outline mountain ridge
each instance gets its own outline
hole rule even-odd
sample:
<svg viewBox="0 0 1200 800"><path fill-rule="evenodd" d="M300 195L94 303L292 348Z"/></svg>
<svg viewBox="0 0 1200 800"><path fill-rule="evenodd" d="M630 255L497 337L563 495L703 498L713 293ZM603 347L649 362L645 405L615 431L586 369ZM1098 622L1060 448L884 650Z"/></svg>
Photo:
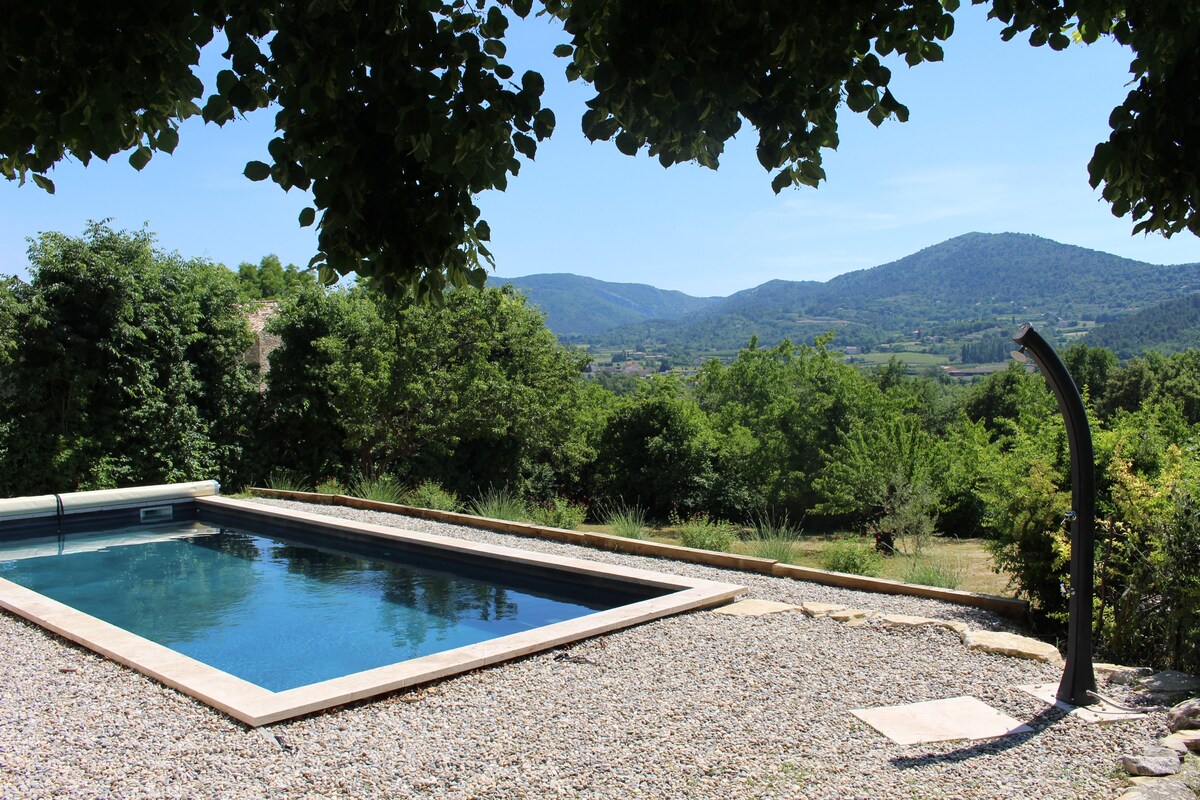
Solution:
<svg viewBox="0 0 1200 800"><path fill-rule="evenodd" d="M1154 265L1029 234L966 233L883 265L847 272L823 282L776 279L722 298L697 298L640 284L617 284L566 274L512 279L519 289L524 282L531 301L547 311L549 327L565 341L626 349L672 349L676 351L717 351L737 349L755 334L765 346L784 338L804 342L833 329L837 346L870 347L917 333L924 337L960 336L1021 321L1079 320L1091 323L1122 317L1200 288L1200 264ZM569 304L589 311L586 325L563 326L560 299L568 284L584 294L569 297ZM633 286L637 297L658 298L658 305L627 298ZM553 276L558 295L538 285Z"/></svg>

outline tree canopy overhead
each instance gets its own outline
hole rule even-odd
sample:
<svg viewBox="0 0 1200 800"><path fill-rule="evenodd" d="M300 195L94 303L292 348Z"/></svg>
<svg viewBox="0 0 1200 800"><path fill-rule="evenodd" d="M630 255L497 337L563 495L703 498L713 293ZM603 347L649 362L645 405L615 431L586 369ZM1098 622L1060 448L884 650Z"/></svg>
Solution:
<svg viewBox="0 0 1200 800"><path fill-rule="evenodd" d="M63 1L10 8L0 32L0 175L54 191L48 170L68 155L84 162L125 152L136 169L177 146L179 122L195 115L219 125L255 109L275 108L277 135L268 145L269 161L246 164L246 177L311 191L314 203L300 213L299 224L319 228L318 252L311 262L328 282L354 271L388 288L437 295L445 285L483 284L490 232L473 199L484 190L502 189L556 126L553 111L542 106L543 78L532 70L519 76L505 62L508 21L534 13L532 0L182 0L167 4ZM777 192L791 185L817 186L825 177L821 152L838 146L838 115L845 107L879 125L887 118L906 119L909 111L889 89L891 72L880 60L896 54L910 66L942 59L940 42L952 35L959 0L824 0L816 3L583 0L542 0L538 12L562 20L565 41L554 49L570 79L588 81L596 90L581 123L591 140L612 140L623 154L646 151L667 166L688 160L716 168L725 143L747 122L758 131L758 156ZM1131 215L1135 232L1200 232L1200 119L1194 111L1200 95L1200 10L1192 4L1155 0L1133 4L1109 0L975 0L1006 25L1001 35L1059 49L1109 36L1133 50L1131 92L1110 118L1111 138L1097 146L1089 172L1117 216ZM201 51L219 30L227 38L226 65L207 88L195 74Z"/></svg>

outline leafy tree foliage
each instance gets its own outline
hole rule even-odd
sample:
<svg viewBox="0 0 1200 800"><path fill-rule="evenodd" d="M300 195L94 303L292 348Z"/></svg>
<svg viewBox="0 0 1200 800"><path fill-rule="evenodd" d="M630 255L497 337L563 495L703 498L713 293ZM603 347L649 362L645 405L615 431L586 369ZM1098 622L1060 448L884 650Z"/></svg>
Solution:
<svg viewBox="0 0 1200 800"><path fill-rule="evenodd" d="M598 494L609 501L637 505L660 520L672 513L687 515L709 507L716 476L716 442L707 418L693 398L686 397L676 382L656 379L646 394L624 397L607 417L596 455L595 479Z"/></svg>
<svg viewBox="0 0 1200 800"><path fill-rule="evenodd" d="M300 212L300 225L319 225L318 252L313 260L327 282L353 271L387 288L438 294L445 284L482 286L490 232L473 200L478 193L503 188L555 126L554 114L540 104L545 82L535 71L519 76L504 62L509 19L530 15L533 0L422 0L386 5L364 0L238 4L217 0L154 7L74 1L19 5L9 11L0 41L0 175L54 189L46 172L67 155L84 162L128 152L130 164L141 170L157 151L174 151L180 121L196 115L221 126L236 115L272 106L279 135L268 145L269 160L247 163L246 177L313 191L313 205ZM773 173L773 190L825 180L821 151L838 147L838 115L843 106L879 125L889 116L904 121L909 111L890 89L891 71L880 59L898 55L910 66L943 58L940 42L952 35L958 0L862 0L803 5L777 0L752 4L630 3L613 0L542 0L543 10L563 23L565 41L553 51L565 59L568 78L586 81L596 90L581 125L591 140L611 140L627 155L645 149L665 166L689 160L716 168L725 143L747 121L758 130L758 161ZM1005 21L1004 39L1028 31L1030 43L1064 50L1071 27L1084 42L1110 36L1133 49L1133 90L1111 116L1112 138L1096 148L1090 175L1118 215L1133 215L1136 231L1199 232L1196 121L1179 111L1200 97L1200 66L1194 60L1200 11L1181 3L1048 3L1041 0L992 0L989 15ZM193 73L201 52L219 30L225 36L227 66L207 89Z"/></svg>
<svg viewBox="0 0 1200 800"><path fill-rule="evenodd" d="M1100 347L1091 346L1087 343L1077 342L1064 349L1060 355L1074 382L1081 392L1088 395L1103 394L1110 374L1118 365L1117 357L1110 351Z"/></svg>
<svg viewBox="0 0 1200 800"><path fill-rule="evenodd" d="M244 298L257 300L278 299L298 292L302 284L314 282L313 272L299 270L294 264L288 264L285 268L278 257L272 254L263 258L258 265L247 262L240 263L237 272L238 281Z"/></svg>
<svg viewBox="0 0 1200 800"><path fill-rule="evenodd" d="M826 463L829 452L854 420L872 416L871 383L860 372L842 363L827 349L828 339L821 338L815 347L804 345L797 347L786 341L772 348L759 349L753 339L728 368L713 360L702 369L697 382L697 400L711 419L721 438L724 479L730 486L726 493L742 515L762 506L782 506L795 518L802 518L821 498L812 481Z"/></svg>
<svg viewBox="0 0 1200 800"><path fill-rule="evenodd" d="M899 416L874 424L855 423L842 440L833 448L823 471L815 480L816 486L827 498L816 510L828 513L853 515L875 532L877 549L886 554L894 552L896 536L927 536L933 532L936 501L934 493L934 475L939 465L946 460L933 439L924 431L913 417Z"/></svg>
<svg viewBox="0 0 1200 800"><path fill-rule="evenodd" d="M364 288L334 291L307 285L286 302L270 327L283 342L272 354L267 383L267 406L278 451L277 463L316 479L331 477L350 483L354 478L392 472L418 479L434 479L466 496L494 482L553 495L561 477L575 472L590 451L585 432L575 430L576 415L586 413L580 358L559 346L544 326L543 317L510 290L455 290L438 306L387 298Z"/></svg>
<svg viewBox="0 0 1200 800"><path fill-rule="evenodd" d="M4 419L0 493L21 494L180 480L215 475L229 481L238 469L252 385L247 367L236 360L249 344L248 330L236 304L236 283L228 270L155 252L148 233L118 233L94 223L81 238L46 233L30 248L32 282L10 284L3 295L0 335L9 341L0 350L11 361L0 382L0 419Z"/></svg>

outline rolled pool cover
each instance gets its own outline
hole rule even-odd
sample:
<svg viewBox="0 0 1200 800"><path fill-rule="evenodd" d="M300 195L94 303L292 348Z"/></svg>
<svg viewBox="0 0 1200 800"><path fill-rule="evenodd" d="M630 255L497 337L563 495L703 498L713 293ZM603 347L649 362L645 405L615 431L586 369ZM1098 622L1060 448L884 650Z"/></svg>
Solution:
<svg viewBox="0 0 1200 800"><path fill-rule="evenodd" d="M54 517L60 513L59 501L61 500L61 514L68 515L92 511L134 508L159 503L166 503L219 494L221 485L215 480L80 492L0 499L0 521Z"/></svg>

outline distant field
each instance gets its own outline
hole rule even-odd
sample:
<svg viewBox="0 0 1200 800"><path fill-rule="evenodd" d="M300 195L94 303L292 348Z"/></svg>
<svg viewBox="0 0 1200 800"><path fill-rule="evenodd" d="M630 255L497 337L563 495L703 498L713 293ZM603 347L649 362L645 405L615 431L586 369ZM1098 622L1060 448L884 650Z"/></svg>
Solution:
<svg viewBox="0 0 1200 800"><path fill-rule="evenodd" d="M941 563L959 578L958 589L1002 596L1012 596L1008 574L996 571L985 541L981 539L938 536L932 538L922 559ZM822 535L808 535L797 538L792 546L793 556L787 561L800 566L822 568L822 552L834 541L847 539L864 542L863 537L844 532L827 537ZM896 556L884 560L879 577L900 580L908 578L908 570L915 558L899 552ZM671 528L650 529L650 540L671 544L681 543ZM580 530L612 534L611 528L603 525L582 525ZM745 540L735 543L733 551L751 555L752 545Z"/></svg>
<svg viewBox="0 0 1200 800"><path fill-rule="evenodd" d="M944 355L915 352L906 352L884 351L853 356L855 361L874 365L887 363L893 358L908 365L917 367L934 366L950 363L948 357Z"/></svg>

